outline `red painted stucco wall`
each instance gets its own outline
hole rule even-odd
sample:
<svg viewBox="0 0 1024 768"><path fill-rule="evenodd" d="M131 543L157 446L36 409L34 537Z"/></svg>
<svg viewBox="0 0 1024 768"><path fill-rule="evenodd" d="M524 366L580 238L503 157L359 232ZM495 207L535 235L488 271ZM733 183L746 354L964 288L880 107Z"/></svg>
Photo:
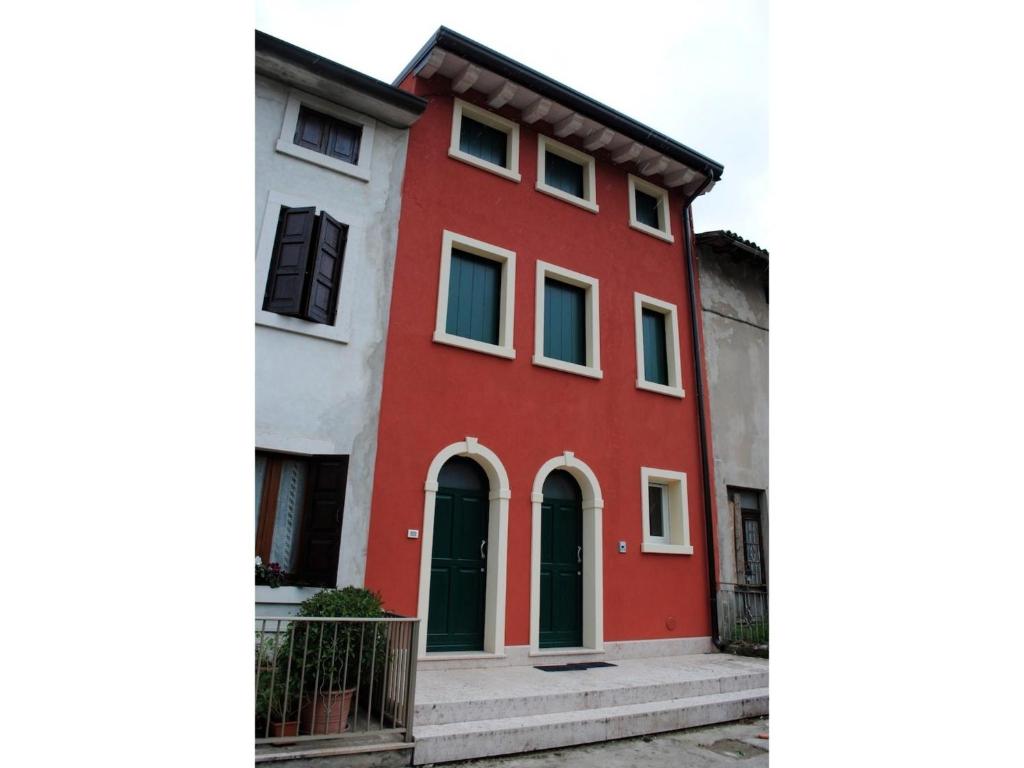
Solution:
<svg viewBox="0 0 1024 768"><path fill-rule="evenodd" d="M593 213L536 191L537 129L553 137L548 123L520 124L520 183L516 183L448 157L453 103L446 78L410 79L406 85L431 101L410 132L387 345L365 585L381 592L389 610L415 616L417 609L421 539L407 539L407 530L423 527L424 484L430 462L442 448L472 435L498 455L509 474L510 488L505 645L528 645L530 612L531 489L536 474L544 462L569 450L594 470L603 490L604 640L613 641L710 635L705 539L693 360L682 237L682 192L671 192L673 244L629 228L627 175L633 164L615 165L599 150L596 174L598 213ZM433 342L443 229L516 251L514 361ZM577 271L600 280L601 381L533 365L536 260ZM633 291L674 303L678 310L684 399L637 389ZM691 555L642 554L640 466L686 472ZM518 110L503 109L496 112L518 121ZM627 554L618 553L618 541L627 541ZM470 91L461 98L483 105ZM582 149L572 138L561 141Z"/></svg>

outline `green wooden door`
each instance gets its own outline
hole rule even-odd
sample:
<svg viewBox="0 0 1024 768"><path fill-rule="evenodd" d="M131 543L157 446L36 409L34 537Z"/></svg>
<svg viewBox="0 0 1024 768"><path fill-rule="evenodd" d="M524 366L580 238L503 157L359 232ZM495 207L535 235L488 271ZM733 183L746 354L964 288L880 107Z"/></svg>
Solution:
<svg viewBox="0 0 1024 768"><path fill-rule="evenodd" d="M473 475L484 475L473 461L463 459L456 463L456 472L446 464L438 481L448 480L452 485L440 485L436 495L427 635L427 651L483 650L485 608L486 604L486 544L489 514L486 475L481 479ZM462 461L474 466L469 468Z"/></svg>
<svg viewBox="0 0 1024 768"><path fill-rule="evenodd" d="M539 644L541 648L582 646L582 514L581 496L578 484L567 472L556 471L549 476L544 486L544 498L541 509L540 618Z"/></svg>

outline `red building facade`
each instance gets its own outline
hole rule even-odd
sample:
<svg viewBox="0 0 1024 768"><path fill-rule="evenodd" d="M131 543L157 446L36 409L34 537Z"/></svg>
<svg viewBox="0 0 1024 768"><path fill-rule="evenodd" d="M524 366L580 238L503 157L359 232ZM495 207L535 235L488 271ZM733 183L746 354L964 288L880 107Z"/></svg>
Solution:
<svg viewBox="0 0 1024 768"><path fill-rule="evenodd" d="M401 77L401 87L429 100L428 107L410 131L389 322L365 583L382 594L390 610L424 619L420 652L501 655L515 646L536 653L601 652L611 643L711 636L706 530L694 359L683 225L684 210L694 194L721 176L721 166L656 133L639 142L645 127L443 28Z"/></svg>

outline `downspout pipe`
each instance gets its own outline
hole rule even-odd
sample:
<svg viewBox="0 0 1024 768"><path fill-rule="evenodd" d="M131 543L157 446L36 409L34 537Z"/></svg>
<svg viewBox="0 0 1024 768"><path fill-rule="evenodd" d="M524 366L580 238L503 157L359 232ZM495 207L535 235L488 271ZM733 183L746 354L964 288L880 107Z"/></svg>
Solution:
<svg viewBox="0 0 1024 768"><path fill-rule="evenodd" d="M711 497L715 490L711 484L705 409L704 377L696 285L696 266L694 254L694 238L692 216L692 203L715 179L709 167L704 170L705 180L686 200L683 211L683 241L688 287L688 300L695 374L695 384L698 419L698 437L703 487L703 508L705 520L710 618L711 624L711 639L716 648L722 649L718 615L717 578L715 562L715 539L712 515Z"/></svg>

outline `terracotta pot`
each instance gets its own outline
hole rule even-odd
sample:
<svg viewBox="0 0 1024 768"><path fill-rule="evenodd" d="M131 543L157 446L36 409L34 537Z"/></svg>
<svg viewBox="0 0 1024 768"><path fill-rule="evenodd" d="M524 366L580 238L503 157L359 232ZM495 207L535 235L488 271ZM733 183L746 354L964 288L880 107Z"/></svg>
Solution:
<svg viewBox="0 0 1024 768"><path fill-rule="evenodd" d="M302 731L309 734L323 734L342 733L348 729L348 719L351 707L351 703L355 688L339 691L322 692L317 694L314 699L303 707L301 714Z"/></svg>
<svg viewBox="0 0 1024 768"><path fill-rule="evenodd" d="M286 737L298 735L299 723L297 720L282 722L271 722L270 727L270 737Z"/></svg>

